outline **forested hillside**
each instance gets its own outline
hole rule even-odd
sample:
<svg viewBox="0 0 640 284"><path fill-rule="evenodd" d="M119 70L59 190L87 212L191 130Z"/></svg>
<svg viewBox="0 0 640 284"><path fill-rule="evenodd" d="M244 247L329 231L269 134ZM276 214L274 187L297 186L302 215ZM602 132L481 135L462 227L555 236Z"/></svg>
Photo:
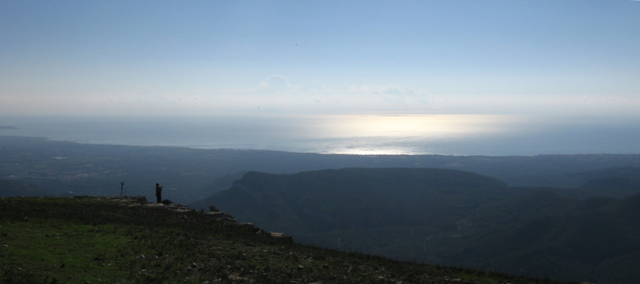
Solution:
<svg viewBox="0 0 640 284"><path fill-rule="evenodd" d="M286 232L302 243L387 256L399 259L421 262L463 266L543 277L607 283L635 283L634 272L627 269L638 261L629 261L640 252L640 193L623 200L603 197L575 198L571 194L589 195L593 182L588 182L582 187L571 189L510 187L495 179L471 173L452 170L392 168L382 169L348 168L350 169L313 171L289 175L277 175L253 172L247 173L227 190L215 194L208 201L242 221L251 221L264 228ZM620 183L606 184L607 177L595 176L605 195L620 189ZM614 175L631 169L611 169ZM625 183L623 193L634 185ZM609 280L615 273L617 281ZM568 193L563 196L552 192Z"/></svg>

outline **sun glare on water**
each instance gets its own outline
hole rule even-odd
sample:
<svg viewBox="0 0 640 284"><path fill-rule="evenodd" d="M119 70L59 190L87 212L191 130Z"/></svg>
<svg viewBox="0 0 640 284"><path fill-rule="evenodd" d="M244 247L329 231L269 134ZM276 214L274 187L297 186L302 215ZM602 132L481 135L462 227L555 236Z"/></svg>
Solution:
<svg viewBox="0 0 640 284"><path fill-rule="evenodd" d="M378 155L389 154L426 154L422 148L431 141L439 141L455 139L463 139L493 135L514 130L513 125L518 119L513 116L485 115L451 115L447 114L427 115L416 114L402 115L390 115L368 114L366 115L342 115L319 118L313 128L313 138L332 139L326 146L327 152L338 154Z"/></svg>
<svg viewBox="0 0 640 284"><path fill-rule="evenodd" d="M514 117L510 116L486 115L340 115L320 123L319 129L325 137L420 137L446 138L496 133L507 130L509 123L514 121Z"/></svg>

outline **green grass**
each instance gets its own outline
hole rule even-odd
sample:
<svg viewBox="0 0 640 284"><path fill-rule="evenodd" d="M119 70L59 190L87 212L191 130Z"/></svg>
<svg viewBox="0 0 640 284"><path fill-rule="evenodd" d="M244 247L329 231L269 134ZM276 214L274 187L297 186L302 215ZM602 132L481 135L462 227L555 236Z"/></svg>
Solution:
<svg viewBox="0 0 640 284"><path fill-rule="evenodd" d="M118 256L119 252L127 245L127 238L123 232L118 233L115 225L95 227L89 225L75 224L58 220L34 219L28 219L27 221L2 224L1 228L2 236L0 243L8 246L0 248L1 262L6 265L2 268L16 275L16 280L25 276L33 281L58 279L67 282L74 281L87 282L98 282L103 279L124 279L128 275L117 267L126 264L127 258Z"/></svg>
<svg viewBox="0 0 640 284"><path fill-rule="evenodd" d="M0 198L0 283L222 283L457 283L556 283L548 280L526 278L459 268L441 267L397 261L379 257L299 245L285 239L275 239L256 227L216 220L200 211L176 212L165 209L136 205L126 200L103 198Z"/></svg>

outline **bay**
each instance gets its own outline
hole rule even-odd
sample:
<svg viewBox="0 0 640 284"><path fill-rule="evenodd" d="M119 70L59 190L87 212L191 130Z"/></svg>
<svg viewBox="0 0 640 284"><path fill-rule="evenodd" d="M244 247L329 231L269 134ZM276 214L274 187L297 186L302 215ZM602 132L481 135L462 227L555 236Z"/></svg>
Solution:
<svg viewBox="0 0 640 284"><path fill-rule="evenodd" d="M640 153L640 124L637 119L628 118L519 116L515 115L375 114L298 115L218 116L147 117L65 116L48 117L44 116L0 116L0 126L14 126L19 129L1 129L0 135L43 137L53 140L98 144L187 147L209 149L247 149L332 154L406 154L487 155L494 156L552 154L621 154Z"/></svg>

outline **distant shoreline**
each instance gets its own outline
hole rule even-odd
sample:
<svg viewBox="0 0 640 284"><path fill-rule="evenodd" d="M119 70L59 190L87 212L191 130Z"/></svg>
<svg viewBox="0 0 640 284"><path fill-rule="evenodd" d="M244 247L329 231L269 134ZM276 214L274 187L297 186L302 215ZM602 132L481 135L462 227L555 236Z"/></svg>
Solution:
<svg viewBox="0 0 640 284"><path fill-rule="evenodd" d="M13 129L11 130L19 129L19 128L12 126L0 126L0 130Z"/></svg>
<svg viewBox="0 0 640 284"><path fill-rule="evenodd" d="M460 129L448 125L445 119L432 126L427 118L404 125L401 119L392 118L388 125L386 117L361 118L343 117L351 122L344 126L334 117L308 118L246 118L226 119L148 118L132 119L124 117L105 118L41 117L9 117L6 121L0 114L0 126L21 126L12 130L0 130L0 135L43 137L56 141L72 141L91 144L181 147L201 149L243 149L280 151L304 153L372 155L427 155L434 154L464 156L533 156L543 154L563 154L604 153L617 154L640 153L640 122L636 121L620 124L613 120L594 123L590 120L580 121L571 119L545 120L536 118L526 119L521 122L488 124L486 129L475 122L462 119Z"/></svg>

